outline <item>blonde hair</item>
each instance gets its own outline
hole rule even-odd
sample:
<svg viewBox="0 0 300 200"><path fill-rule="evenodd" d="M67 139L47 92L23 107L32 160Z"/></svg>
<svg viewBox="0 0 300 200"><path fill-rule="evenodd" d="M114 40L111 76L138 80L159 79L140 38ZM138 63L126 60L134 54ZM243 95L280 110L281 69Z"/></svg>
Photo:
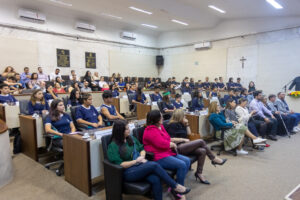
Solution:
<svg viewBox="0 0 300 200"><path fill-rule="evenodd" d="M173 113L171 118L169 122L169 124L171 123L175 123L182 122L184 118L184 113L183 109L176 109Z"/></svg>
<svg viewBox="0 0 300 200"><path fill-rule="evenodd" d="M208 110L208 114L209 116L214 113L217 113L218 107L218 106L217 102L214 102L210 103Z"/></svg>

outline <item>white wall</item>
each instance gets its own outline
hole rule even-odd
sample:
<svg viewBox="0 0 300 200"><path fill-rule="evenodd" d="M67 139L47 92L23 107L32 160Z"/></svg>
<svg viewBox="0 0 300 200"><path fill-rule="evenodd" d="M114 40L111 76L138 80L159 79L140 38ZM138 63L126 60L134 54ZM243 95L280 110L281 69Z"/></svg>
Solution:
<svg viewBox="0 0 300 200"><path fill-rule="evenodd" d="M221 75L227 80L230 74L228 68L233 66L228 66L228 64L233 65L238 65L236 69L237 70L241 69L241 65L239 53L248 59L245 63L245 68L250 68L249 73L240 78L247 80L248 76L256 77L256 82L257 88L262 89L268 94L280 91L285 84L295 77L300 75L300 32L298 28L259 34L245 37L241 37L224 40L212 43L212 49L195 52L193 46L167 49L160 51L165 57L165 64L160 75L161 75L164 81L167 77L175 76L181 79L185 76L193 77L202 79L207 75L212 79ZM236 48L238 48L238 52L235 50L235 57L230 53ZM248 80L245 84L243 85L248 85ZM199 65L194 64L198 61Z"/></svg>

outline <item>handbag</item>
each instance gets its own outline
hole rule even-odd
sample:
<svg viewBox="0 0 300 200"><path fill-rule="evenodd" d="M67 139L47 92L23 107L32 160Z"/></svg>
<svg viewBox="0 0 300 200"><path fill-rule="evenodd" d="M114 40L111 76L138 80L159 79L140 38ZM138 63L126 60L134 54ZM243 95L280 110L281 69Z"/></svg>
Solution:
<svg viewBox="0 0 300 200"><path fill-rule="evenodd" d="M154 159L154 153L152 152L146 152L145 157L145 159L149 161L153 161Z"/></svg>

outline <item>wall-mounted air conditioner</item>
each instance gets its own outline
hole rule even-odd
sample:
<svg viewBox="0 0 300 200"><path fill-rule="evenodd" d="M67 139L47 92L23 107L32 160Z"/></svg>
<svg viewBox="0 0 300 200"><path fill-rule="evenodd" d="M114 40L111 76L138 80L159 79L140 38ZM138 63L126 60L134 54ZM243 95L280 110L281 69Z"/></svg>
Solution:
<svg viewBox="0 0 300 200"><path fill-rule="evenodd" d="M195 50L197 50L210 49L211 47L211 42L204 42L200 43L194 45Z"/></svg>
<svg viewBox="0 0 300 200"><path fill-rule="evenodd" d="M121 32L120 36L121 36L122 39L132 40L136 40L136 34L135 33L127 32Z"/></svg>
<svg viewBox="0 0 300 200"><path fill-rule="evenodd" d="M22 19L29 21L43 23L46 21L46 16L42 13L41 13L34 11L23 9L19 9L18 12L18 16Z"/></svg>
<svg viewBox="0 0 300 200"><path fill-rule="evenodd" d="M94 32L96 30L96 26L94 25L89 24L81 22L77 22L76 24L76 28L79 30L90 32Z"/></svg>

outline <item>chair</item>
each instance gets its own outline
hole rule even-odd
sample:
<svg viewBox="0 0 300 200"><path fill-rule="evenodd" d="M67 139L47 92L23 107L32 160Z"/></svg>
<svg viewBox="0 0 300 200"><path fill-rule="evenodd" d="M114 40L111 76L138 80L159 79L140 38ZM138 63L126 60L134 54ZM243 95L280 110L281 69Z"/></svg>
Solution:
<svg viewBox="0 0 300 200"><path fill-rule="evenodd" d="M162 103L164 102L160 101L158 102L157 103L158 107L163 116L164 121L165 120L169 120L171 118L171 114L167 113L164 112L162 107Z"/></svg>
<svg viewBox="0 0 300 200"><path fill-rule="evenodd" d="M103 162L104 166L104 174L105 180L104 178L105 186L106 200L122 200L122 194L142 195L144 196L148 195L151 191L151 186L148 182L144 181L136 182L127 182L123 181L123 169L121 166L113 164L108 160L107 156L107 152L108 146L111 136L112 135L106 135L108 136L103 136L101 139L104 158Z"/></svg>
<svg viewBox="0 0 300 200"><path fill-rule="evenodd" d="M59 165L55 170L57 176L61 176L63 174L64 168L63 151L64 150L60 147L53 145L53 140L54 140L56 136L52 134L48 133L46 133L44 134L45 138L47 152L51 152L55 153L54 155L59 158L58 160L51 162L45 164L44 167L48 169L50 169L50 167L57 165ZM45 130L44 122L47 116L46 116L42 118L43 122L43 126Z"/></svg>
<svg viewBox="0 0 300 200"><path fill-rule="evenodd" d="M136 110L136 105L132 103L132 101L135 96L135 94L133 93L129 93L127 92L128 99L129 103L129 110L135 112Z"/></svg>
<svg viewBox="0 0 300 200"><path fill-rule="evenodd" d="M144 78L142 77L138 77L138 82L144 82Z"/></svg>
<svg viewBox="0 0 300 200"><path fill-rule="evenodd" d="M61 74L62 80L66 81L69 81L70 79L69 75L62 75Z"/></svg>
<svg viewBox="0 0 300 200"><path fill-rule="evenodd" d="M29 100L20 100L19 103L20 113L25 115L29 115L28 106Z"/></svg>
<svg viewBox="0 0 300 200"><path fill-rule="evenodd" d="M104 81L108 82L109 81L109 77L107 76L102 77L104 78Z"/></svg>
<svg viewBox="0 0 300 200"><path fill-rule="evenodd" d="M66 110L67 108L69 97L62 97L63 102L65 107Z"/></svg>
<svg viewBox="0 0 300 200"><path fill-rule="evenodd" d="M30 94L34 92L34 89L26 89L22 90L21 94Z"/></svg>
<svg viewBox="0 0 300 200"><path fill-rule="evenodd" d="M78 124L76 120L76 109L80 106L73 106L70 108L71 112L71 117L74 124L74 125L78 131L84 131L82 130L87 129L88 126L84 124Z"/></svg>
<svg viewBox="0 0 300 200"><path fill-rule="evenodd" d="M45 81L46 86L51 85L53 88L54 86L54 82L50 81Z"/></svg>

